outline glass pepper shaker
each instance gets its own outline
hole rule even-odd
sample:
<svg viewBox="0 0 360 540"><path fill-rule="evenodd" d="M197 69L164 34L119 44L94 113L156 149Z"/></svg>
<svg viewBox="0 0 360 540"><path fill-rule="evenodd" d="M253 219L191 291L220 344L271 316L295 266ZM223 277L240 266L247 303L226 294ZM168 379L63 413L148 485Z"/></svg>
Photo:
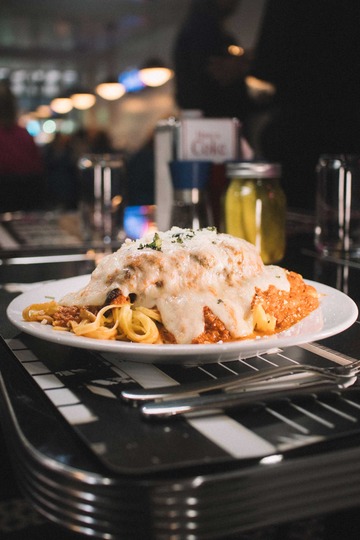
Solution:
<svg viewBox="0 0 360 540"><path fill-rule="evenodd" d="M281 171L281 166L275 163L261 162L243 162L229 162L226 167L229 184L225 196L225 232L243 238L256 246L265 264L270 264L278 262L285 256L286 199L280 183Z"/></svg>
<svg viewBox="0 0 360 540"><path fill-rule="evenodd" d="M204 161L177 160L169 162L169 165L173 187L173 197L171 213L171 221L170 226L177 226L183 228L198 229L207 227L213 225L212 213L208 199L207 188L211 170L212 162Z"/></svg>

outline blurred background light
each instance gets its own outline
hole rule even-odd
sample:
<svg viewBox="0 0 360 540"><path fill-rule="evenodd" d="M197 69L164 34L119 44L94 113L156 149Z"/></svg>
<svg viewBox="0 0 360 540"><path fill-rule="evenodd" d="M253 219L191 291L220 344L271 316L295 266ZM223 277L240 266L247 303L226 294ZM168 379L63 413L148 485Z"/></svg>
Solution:
<svg viewBox="0 0 360 540"><path fill-rule="evenodd" d="M149 68L144 68L139 71L139 75L140 79L146 86L155 87L161 86L170 80L173 76L173 72L171 69L164 67L147 67Z"/></svg>
<svg viewBox="0 0 360 540"><path fill-rule="evenodd" d="M57 129L57 126L55 121L53 120L46 120L43 124L42 128L44 132L48 134L55 133Z"/></svg>
<svg viewBox="0 0 360 540"><path fill-rule="evenodd" d="M243 56L245 52L244 48L240 46L236 45L231 45L228 47L228 51L230 55L235 56Z"/></svg>
<svg viewBox="0 0 360 540"><path fill-rule="evenodd" d="M116 100L121 98L125 94L126 90L125 86L119 82L114 81L110 80L109 82L104 82L99 84L96 88L96 93L104 99L109 100Z"/></svg>
<svg viewBox="0 0 360 540"><path fill-rule="evenodd" d="M276 86L268 81L263 80L257 78L253 76L246 76L245 80L248 92L254 99L267 96L269 97L273 96L276 92Z"/></svg>
<svg viewBox="0 0 360 540"><path fill-rule="evenodd" d="M28 132L28 133L34 137L36 137L41 131L41 126L38 120L31 120L27 123L26 128Z"/></svg>
<svg viewBox="0 0 360 540"><path fill-rule="evenodd" d="M36 110L36 114L38 118L48 118L52 116L52 111L50 106L48 105L42 104L44 105L39 105Z"/></svg>
<svg viewBox="0 0 360 540"><path fill-rule="evenodd" d="M139 76L139 70L135 68L126 70L119 75L119 82L125 86L126 92L134 92L144 89L145 85L141 80Z"/></svg>
<svg viewBox="0 0 360 540"><path fill-rule="evenodd" d="M75 121L72 119L63 119L59 124L59 132L63 133L64 134L69 134L73 133L76 129L77 125Z"/></svg>
<svg viewBox="0 0 360 540"><path fill-rule="evenodd" d="M96 100L96 96L93 94L89 92L78 92L80 93L75 93L71 95L71 100L74 108L81 110L86 110L90 108L95 105Z"/></svg>
<svg viewBox="0 0 360 540"><path fill-rule="evenodd" d="M60 97L53 99L50 104L51 109L55 112L59 114L65 114L69 112L73 109L73 104L72 100L68 97Z"/></svg>

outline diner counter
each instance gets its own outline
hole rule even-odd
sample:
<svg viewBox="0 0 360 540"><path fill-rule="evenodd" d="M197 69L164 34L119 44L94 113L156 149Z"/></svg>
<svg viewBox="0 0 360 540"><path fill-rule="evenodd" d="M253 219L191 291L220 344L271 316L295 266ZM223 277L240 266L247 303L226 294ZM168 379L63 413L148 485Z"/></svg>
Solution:
<svg viewBox="0 0 360 540"><path fill-rule="evenodd" d="M49 280L57 280L90 273L96 265L96 253L70 249L37 250L37 258L29 259L25 253L3 250L0 267L0 360L1 449L0 536L8 539L39 538L69 539L84 535L107 539L209 540L214 539L280 539L307 538L323 540L358 537L360 491L360 388L357 384L338 393L277 402L205 417L187 417L157 421L145 420L138 409L118 399L123 388L190 381L222 377L235 368L233 362L206 363L201 367L194 365L145 364L112 354L74 348L44 341L20 332L6 318L6 308L17 295ZM289 220L287 254L281 265L301 273L305 277L343 291L359 305L360 261L320 259L312 248L311 223L296 224ZM280 364L288 359L324 367L360 357L360 325L359 320L342 333L315 343L289 347L246 359L247 367L261 369L269 361Z"/></svg>

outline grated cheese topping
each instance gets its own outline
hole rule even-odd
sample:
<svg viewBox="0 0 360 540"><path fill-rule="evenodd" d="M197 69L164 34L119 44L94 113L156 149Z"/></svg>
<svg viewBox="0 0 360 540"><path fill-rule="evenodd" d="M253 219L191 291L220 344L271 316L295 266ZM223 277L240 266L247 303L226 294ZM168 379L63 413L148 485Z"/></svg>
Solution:
<svg viewBox="0 0 360 540"><path fill-rule="evenodd" d="M224 324L234 339L249 335L253 330L253 318L251 310L251 302L255 293L255 287L265 291L271 284L280 290L289 291L290 287L285 270L277 266L265 266L255 247L246 241L226 234L220 234L213 228L196 230L173 227L171 230L148 235L135 241L127 240L118 251L102 259L92 274L89 283L80 291L68 294L59 303L66 306L103 306L109 293L118 288L124 296L133 295L135 305L151 308L157 307L161 315L162 321L167 330L172 333L179 344L190 343L204 331L204 317L203 310L206 305Z"/></svg>

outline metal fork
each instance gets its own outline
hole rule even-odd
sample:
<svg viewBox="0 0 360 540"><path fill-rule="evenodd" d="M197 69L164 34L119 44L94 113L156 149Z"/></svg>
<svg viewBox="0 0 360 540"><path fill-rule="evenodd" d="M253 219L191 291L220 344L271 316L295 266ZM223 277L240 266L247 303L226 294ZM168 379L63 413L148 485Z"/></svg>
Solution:
<svg viewBox="0 0 360 540"><path fill-rule="evenodd" d="M275 400L284 399L288 400L305 396L309 398L325 392L335 392L348 387L355 383L360 367L360 360L348 366L340 367L331 370L319 368L307 372L306 376L292 375L286 378L282 377L270 378L266 380L254 382L231 388L230 392L174 398L164 397L162 400L147 402L141 407L142 414L147 418L166 418L185 414L191 416L220 414L229 408L238 407L248 407L255 404L268 404Z"/></svg>
<svg viewBox="0 0 360 540"><path fill-rule="evenodd" d="M286 389L303 386L307 383L316 384L321 383L335 385L348 382L360 372L360 359L345 365L339 365L323 368L305 364L300 364L264 369L249 375L236 375L215 379L181 385L159 387L150 389L133 389L125 390L120 394L124 400L132 402L163 401L171 399L182 399L197 396L205 392L211 392L217 390L221 390L225 392L260 390L273 390L275 381L278 388Z"/></svg>

